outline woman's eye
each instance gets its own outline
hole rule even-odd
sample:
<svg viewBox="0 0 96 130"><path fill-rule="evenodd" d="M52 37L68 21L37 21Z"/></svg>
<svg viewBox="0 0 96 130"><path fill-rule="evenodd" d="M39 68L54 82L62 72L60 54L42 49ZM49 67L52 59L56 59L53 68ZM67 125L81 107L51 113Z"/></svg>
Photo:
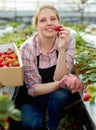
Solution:
<svg viewBox="0 0 96 130"><path fill-rule="evenodd" d="M51 18L52 21L55 21L57 19L55 18Z"/></svg>
<svg viewBox="0 0 96 130"><path fill-rule="evenodd" d="M46 20L45 19L41 19L40 22L45 22Z"/></svg>

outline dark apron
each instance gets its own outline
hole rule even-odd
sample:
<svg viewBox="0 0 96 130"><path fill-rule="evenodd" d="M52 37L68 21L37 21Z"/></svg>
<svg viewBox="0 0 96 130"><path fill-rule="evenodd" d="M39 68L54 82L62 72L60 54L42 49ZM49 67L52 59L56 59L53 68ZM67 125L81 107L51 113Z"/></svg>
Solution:
<svg viewBox="0 0 96 130"><path fill-rule="evenodd" d="M26 103L31 103L32 102L36 104L37 104L37 101L36 101L39 97L40 99L40 96L34 97L33 97L29 95L28 96L28 91L26 87L25 82L24 85L19 87L20 88L16 88L16 90L14 94L13 99L17 107L18 107ZM42 83L46 83L53 82L53 77L56 66L56 65L53 66L49 68L45 68L43 69L39 68L39 56L37 56L37 66L40 76L41 74L42 79ZM72 101L73 103L75 99L76 100L77 100L81 98L79 94L80 93L74 93L76 94L72 94L72 99L71 97ZM58 58L58 51L56 51L57 56Z"/></svg>
<svg viewBox="0 0 96 130"><path fill-rule="evenodd" d="M33 97L29 95L28 96L28 91L26 87L25 82L24 85L19 87L19 89L17 88L16 87L17 91L16 89L13 97L13 99L17 107L18 107L26 103L30 103L33 102L36 103L34 102L38 103L36 101L38 97L39 97L41 96ZM53 82L53 77L56 66L56 65L53 66L49 68L40 69L39 66L39 56L37 56L37 65L40 76L41 74L42 79L42 83L46 83ZM58 57L58 53L57 51L57 55Z"/></svg>

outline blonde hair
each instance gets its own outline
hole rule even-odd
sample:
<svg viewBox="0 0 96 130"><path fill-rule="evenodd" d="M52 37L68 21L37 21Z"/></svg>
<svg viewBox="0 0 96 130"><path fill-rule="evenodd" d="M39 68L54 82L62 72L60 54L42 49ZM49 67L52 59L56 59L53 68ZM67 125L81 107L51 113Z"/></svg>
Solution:
<svg viewBox="0 0 96 130"><path fill-rule="evenodd" d="M50 5L46 4L48 5L43 5L41 6L37 9L32 21L33 26L36 27L38 22L38 18L39 14L41 11L42 10L47 8L53 10L57 17L58 21L60 21L60 19L61 19L57 10L54 6Z"/></svg>

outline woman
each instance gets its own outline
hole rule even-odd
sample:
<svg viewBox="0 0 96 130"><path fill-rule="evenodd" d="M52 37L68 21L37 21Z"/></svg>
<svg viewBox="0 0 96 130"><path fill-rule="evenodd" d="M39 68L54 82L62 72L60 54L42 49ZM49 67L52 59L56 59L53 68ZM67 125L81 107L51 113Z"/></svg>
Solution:
<svg viewBox="0 0 96 130"><path fill-rule="evenodd" d="M28 90L28 94L33 98L30 102L24 104L20 107L22 114L22 122L24 127L29 130L45 130L42 126L43 116L43 112L47 107L48 115L48 126L49 130L56 130L58 124L62 117L64 112L64 108L68 103L69 102L72 95L70 89L74 92L78 91L77 87L82 87L82 85L78 78L70 74L74 62L75 48L75 42L73 38L71 37L70 32L66 27L62 26L60 29L60 31L56 31L56 27L60 25L60 18L57 10L51 5L44 5L37 9L37 10L34 16L33 23L38 32L35 34L30 38L21 46L20 51L24 67L24 78L25 84ZM69 79L73 78L73 80L72 81Z"/></svg>

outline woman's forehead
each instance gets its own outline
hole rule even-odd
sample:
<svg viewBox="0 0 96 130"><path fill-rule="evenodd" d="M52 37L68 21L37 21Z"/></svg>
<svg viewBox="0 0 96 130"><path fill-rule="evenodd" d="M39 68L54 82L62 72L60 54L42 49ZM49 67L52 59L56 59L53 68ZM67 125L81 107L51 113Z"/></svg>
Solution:
<svg viewBox="0 0 96 130"><path fill-rule="evenodd" d="M50 16L56 16L56 14L52 9L46 8L47 9L42 9L39 14L38 17L41 18L39 17L44 17L47 16L45 17Z"/></svg>

